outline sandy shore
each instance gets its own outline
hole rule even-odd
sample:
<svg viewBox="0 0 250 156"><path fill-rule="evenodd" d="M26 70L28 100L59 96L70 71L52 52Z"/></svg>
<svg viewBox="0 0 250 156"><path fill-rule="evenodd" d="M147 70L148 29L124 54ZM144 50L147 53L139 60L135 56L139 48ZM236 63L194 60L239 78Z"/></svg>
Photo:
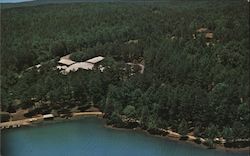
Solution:
<svg viewBox="0 0 250 156"><path fill-rule="evenodd" d="M105 114L101 112L80 112L78 113L74 113L71 115L76 116L94 116L92 115L97 116L102 116Z"/></svg>
<svg viewBox="0 0 250 156"><path fill-rule="evenodd" d="M34 122L38 122L43 121L43 117L42 116L38 116L36 117L30 118L19 120L6 122L0 123L0 127L1 129L8 128L12 128L24 126L32 124Z"/></svg>
<svg viewBox="0 0 250 156"><path fill-rule="evenodd" d="M11 121L0 123L0 127L1 129L10 128L14 128L24 126L31 125L33 123L42 122L44 119L43 115L38 115L35 117L22 119L20 120ZM73 112L72 117L89 116L94 116L103 117L103 113L101 112L80 112L78 113L74 113ZM62 117L61 119L63 119Z"/></svg>

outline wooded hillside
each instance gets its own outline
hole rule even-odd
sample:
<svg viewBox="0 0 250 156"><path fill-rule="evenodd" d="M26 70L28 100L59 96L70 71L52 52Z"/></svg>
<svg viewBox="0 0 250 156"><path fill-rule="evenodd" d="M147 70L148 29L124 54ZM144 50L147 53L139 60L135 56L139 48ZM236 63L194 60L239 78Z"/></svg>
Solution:
<svg viewBox="0 0 250 156"><path fill-rule="evenodd" d="M31 107L36 102L40 102L47 112L69 108L76 106L83 106L93 103L104 111L111 119L123 114L140 120L148 127L170 127L174 130L187 132L182 129L194 130L195 135L213 138L222 136L227 139L238 138L249 138L250 116L249 101L249 4L245 1L184 1L180 2L170 1L163 2L103 3L55 4L42 5L29 7L20 7L1 10L1 107L4 112L21 107ZM103 73L98 70L90 71L81 70L64 75L54 69L60 56L72 53L72 60L84 60L98 55L106 57L102 65L108 67ZM138 63L146 65L143 73L137 72L131 75L131 69L125 65L129 62ZM27 69L38 64L42 65L38 72L37 68ZM17 100L21 100L21 104L17 104ZM52 104L47 104L48 100Z"/></svg>

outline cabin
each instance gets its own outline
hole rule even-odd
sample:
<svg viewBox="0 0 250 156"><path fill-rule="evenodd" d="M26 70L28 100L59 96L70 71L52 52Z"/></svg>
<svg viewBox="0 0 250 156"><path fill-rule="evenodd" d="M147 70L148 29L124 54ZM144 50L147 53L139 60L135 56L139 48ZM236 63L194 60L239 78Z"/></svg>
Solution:
<svg viewBox="0 0 250 156"><path fill-rule="evenodd" d="M139 41L137 40L130 40L125 43L129 44L138 44Z"/></svg>
<svg viewBox="0 0 250 156"><path fill-rule="evenodd" d="M43 115L43 119L46 120L53 120L54 119L54 115L52 114L45 114L47 115Z"/></svg>
<svg viewBox="0 0 250 156"><path fill-rule="evenodd" d="M200 28L195 31L198 33L204 33L208 31L208 28Z"/></svg>
<svg viewBox="0 0 250 156"><path fill-rule="evenodd" d="M212 31L207 28L200 28L196 30L197 33L201 33L204 34L205 38L205 39L209 40L213 39L214 35ZM196 36L193 35L193 38L196 39Z"/></svg>
<svg viewBox="0 0 250 156"><path fill-rule="evenodd" d="M213 33L212 32L208 32L205 34L205 38L208 39L213 39Z"/></svg>

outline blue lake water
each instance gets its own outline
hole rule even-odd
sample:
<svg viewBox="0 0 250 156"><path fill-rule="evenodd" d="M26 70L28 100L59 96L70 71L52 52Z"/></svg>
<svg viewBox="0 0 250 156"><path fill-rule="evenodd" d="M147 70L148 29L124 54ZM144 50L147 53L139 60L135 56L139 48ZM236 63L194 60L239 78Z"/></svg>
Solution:
<svg viewBox="0 0 250 156"><path fill-rule="evenodd" d="M130 130L116 130L104 127L105 122L103 120L96 118L85 118L83 119L64 122L50 123L41 124L31 127L13 129L3 130L2 133L2 156L247 156L247 153L226 152L217 150L209 150L187 143L151 136L144 133Z"/></svg>
<svg viewBox="0 0 250 156"><path fill-rule="evenodd" d="M21 2L34 1L32 0L0 0L0 3L17 3Z"/></svg>

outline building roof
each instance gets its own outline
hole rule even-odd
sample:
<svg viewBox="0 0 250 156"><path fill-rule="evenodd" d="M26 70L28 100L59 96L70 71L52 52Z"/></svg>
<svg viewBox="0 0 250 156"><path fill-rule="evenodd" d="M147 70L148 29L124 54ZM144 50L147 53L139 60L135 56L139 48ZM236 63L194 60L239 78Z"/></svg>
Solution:
<svg viewBox="0 0 250 156"><path fill-rule="evenodd" d="M80 67L80 69L91 70L92 70L94 66L95 65L87 62L79 62L77 63L76 63L68 67L65 71L67 73L71 72L72 71L77 71Z"/></svg>
<svg viewBox="0 0 250 156"><path fill-rule="evenodd" d="M196 30L196 32L203 33L203 32L207 32L208 30L208 28L200 28Z"/></svg>
<svg viewBox="0 0 250 156"><path fill-rule="evenodd" d="M138 42L138 40L130 40L127 42L125 43L131 44L132 43L137 44Z"/></svg>
<svg viewBox="0 0 250 156"><path fill-rule="evenodd" d="M63 65L64 66L59 66L58 64L57 69L62 70L63 68L63 70L67 69L67 66Z"/></svg>
<svg viewBox="0 0 250 156"><path fill-rule="evenodd" d="M75 63L76 62L69 59L67 59L61 58L58 63L60 63L66 65L71 65Z"/></svg>
<svg viewBox="0 0 250 156"><path fill-rule="evenodd" d="M214 38L213 37L213 33L211 32L209 32L205 34L205 38L210 39Z"/></svg>
<svg viewBox="0 0 250 156"><path fill-rule="evenodd" d="M103 60L105 58L101 56L96 56L98 57L95 57L86 61L85 62L94 64Z"/></svg>
<svg viewBox="0 0 250 156"><path fill-rule="evenodd" d="M55 116L52 114L47 114L42 116L44 117L42 118L51 118Z"/></svg>
<svg viewBox="0 0 250 156"><path fill-rule="evenodd" d="M98 68L102 73L105 69L106 68L101 65L99 65Z"/></svg>
<svg viewBox="0 0 250 156"><path fill-rule="evenodd" d="M39 64L35 66L37 67L35 68L40 68L41 66L41 64Z"/></svg>

